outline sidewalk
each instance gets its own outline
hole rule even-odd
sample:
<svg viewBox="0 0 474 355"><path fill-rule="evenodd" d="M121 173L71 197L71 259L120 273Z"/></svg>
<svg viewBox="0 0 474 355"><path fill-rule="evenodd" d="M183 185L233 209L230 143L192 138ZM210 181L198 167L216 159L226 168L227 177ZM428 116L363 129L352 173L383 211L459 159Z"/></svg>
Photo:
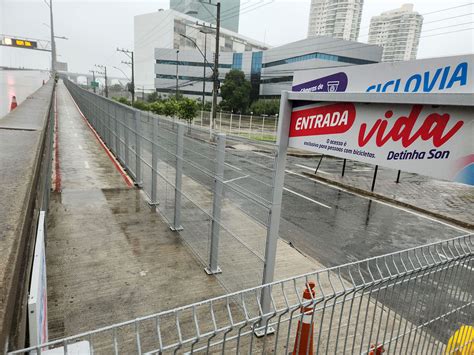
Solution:
<svg viewBox="0 0 474 355"><path fill-rule="evenodd" d="M77 110L63 83L59 82L58 87L59 143L60 170L62 191L53 193L51 199L47 241L47 262L49 338L54 339L93 329L223 294L224 291L215 278L207 276L180 239L144 200L141 191L128 187L122 177Z"/></svg>

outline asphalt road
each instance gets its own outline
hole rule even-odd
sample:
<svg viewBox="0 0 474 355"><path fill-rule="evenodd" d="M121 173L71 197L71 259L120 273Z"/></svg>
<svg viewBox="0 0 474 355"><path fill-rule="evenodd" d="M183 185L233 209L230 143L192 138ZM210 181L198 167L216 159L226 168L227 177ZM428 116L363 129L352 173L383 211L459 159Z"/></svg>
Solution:
<svg viewBox="0 0 474 355"><path fill-rule="evenodd" d="M280 237L291 243L294 247L329 267L401 250L466 234L462 229L434 219L425 215L339 189L312 179L302 174L318 164L319 158L299 158L289 156L287 160L280 231ZM268 209L262 206L270 204L273 160L271 154L258 149L249 150L248 142L228 138L226 151L224 181L226 180L225 195L251 216L263 223L267 223ZM216 147L204 141L204 135L193 132L194 138L187 135L184 140L184 156L183 173L212 190L214 179ZM159 130L160 140L159 156L170 164L174 163L175 135L163 127Z"/></svg>
<svg viewBox="0 0 474 355"><path fill-rule="evenodd" d="M302 174L317 165L319 158L300 158L288 156L287 161L280 226L280 236L299 250L327 267L335 266L443 240L466 234L465 230L422 214L342 190L312 179ZM265 224L268 220L268 207L270 203L273 160L272 155L259 149L249 150L249 142L236 141L229 138L227 142L224 177L226 198L231 200L249 215ZM395 309L406 318L417 324L428 321L431 314L439 314L440 310L450 311L446 304L459 301L457 297L446 299L437 299L435 295L444 294L446 289L453 288L449 279L432 284L430 280L421 280L426 286L418 285L408 292L408 287L398 287L389 299L383 299L384 304ZM184 156L183 173L212 190L214 182L216 147L204 141L202 136L195 138L189 136L184 139ZM460 321L469 322L470 307L441 320L443 327L435 323L427 327L437 339L445 341L449 338L452 325ZM175 136L162 128L159 153L160 159L174 165ZM453 281L464 294L474 294L468 272L460 273ZM400 304L399 300L411 293L412 302ZM469 261L455 270L470 269ZM420 290L431 290L421 293Z"/></svg>

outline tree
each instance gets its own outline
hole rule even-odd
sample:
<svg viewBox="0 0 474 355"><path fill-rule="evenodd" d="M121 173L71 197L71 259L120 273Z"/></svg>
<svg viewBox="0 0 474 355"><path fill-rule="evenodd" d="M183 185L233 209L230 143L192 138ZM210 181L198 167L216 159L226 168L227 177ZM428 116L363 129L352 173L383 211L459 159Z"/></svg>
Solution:
<svg viewBox="0 0 474 355"><path fill-rule="evenodd" d="M188 123L191 123L194 118L196 117L198 109L198 103L195 101L191 99L184 97L182 99L178 101L178 110L177 114L179 118L188 121Z"/></svg>
<svg viewBox="0 0 474 355"><path fill-rule="evenodd" d="M155 91L148 95L147 96L147 102L152 103L156 101L161 101L161 96Z"/></svg>
<svg viewBox="0 0 474 355"><path fill-rule="evenodd" d="M160 115L164 114L164 109L165 103L160 101L155 101L148 106L150 106L150 110L154 113Z"/></svg>
<svg viewBox="0 0 474 355"><path fill-rule="evenodd" d="M239 70L234 69L227 73L223 83L221 87L221 93L223 101L222 103L222 107L233 112L241 111L239 112L246 112L250 102L250 98L251 86L250 82L245 78L245 74Z"/></svg>
<svg viewBox="0 0 474 355"><path fill-rule="evenodd" d="M250 110L256 115L264 115L262 114L270 115L274 115L279 113L280 100L276 99L262 99L254 102L252 104Z"/></svg>
<svg viewBox="0 0 474 355"><path fill-rule="evenodd" d="M169 98L168 100L164 101L163 114L165 114L167 116L176 116L178 113L179 106L178 101L174 98Z"/></svg>

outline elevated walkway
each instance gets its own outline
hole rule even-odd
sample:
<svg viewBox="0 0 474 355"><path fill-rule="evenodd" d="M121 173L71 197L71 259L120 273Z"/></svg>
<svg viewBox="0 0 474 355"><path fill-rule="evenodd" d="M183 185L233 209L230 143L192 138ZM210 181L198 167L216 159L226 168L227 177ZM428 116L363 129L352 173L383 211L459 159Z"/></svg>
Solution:
<svg viewBox="0 0 474 355"><path fill-rule="evenodd" d="M201 266L182 244L178 235L170 231L168 226L146 202L139 189L129 187L104 149L80 114L63 83L59 81L57 94L58 112L59 171L61 191L54 192L51 196L47 247L49 339L54 339L148 314L158 310L167 309L215 296L224 292L216 280L206 275Z"/></svg>

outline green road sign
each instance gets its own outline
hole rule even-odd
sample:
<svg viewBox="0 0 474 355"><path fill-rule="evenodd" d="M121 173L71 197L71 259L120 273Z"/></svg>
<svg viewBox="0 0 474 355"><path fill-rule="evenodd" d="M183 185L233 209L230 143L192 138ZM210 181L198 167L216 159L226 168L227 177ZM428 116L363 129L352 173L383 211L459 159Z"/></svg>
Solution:
<svg viewBox="0 0 474 355"><path fill-rule="evenodd" d="M99 83L96 81L92 81L91 83L91 87L94 88L94 87L97 88L99 87Z"/></svg>

